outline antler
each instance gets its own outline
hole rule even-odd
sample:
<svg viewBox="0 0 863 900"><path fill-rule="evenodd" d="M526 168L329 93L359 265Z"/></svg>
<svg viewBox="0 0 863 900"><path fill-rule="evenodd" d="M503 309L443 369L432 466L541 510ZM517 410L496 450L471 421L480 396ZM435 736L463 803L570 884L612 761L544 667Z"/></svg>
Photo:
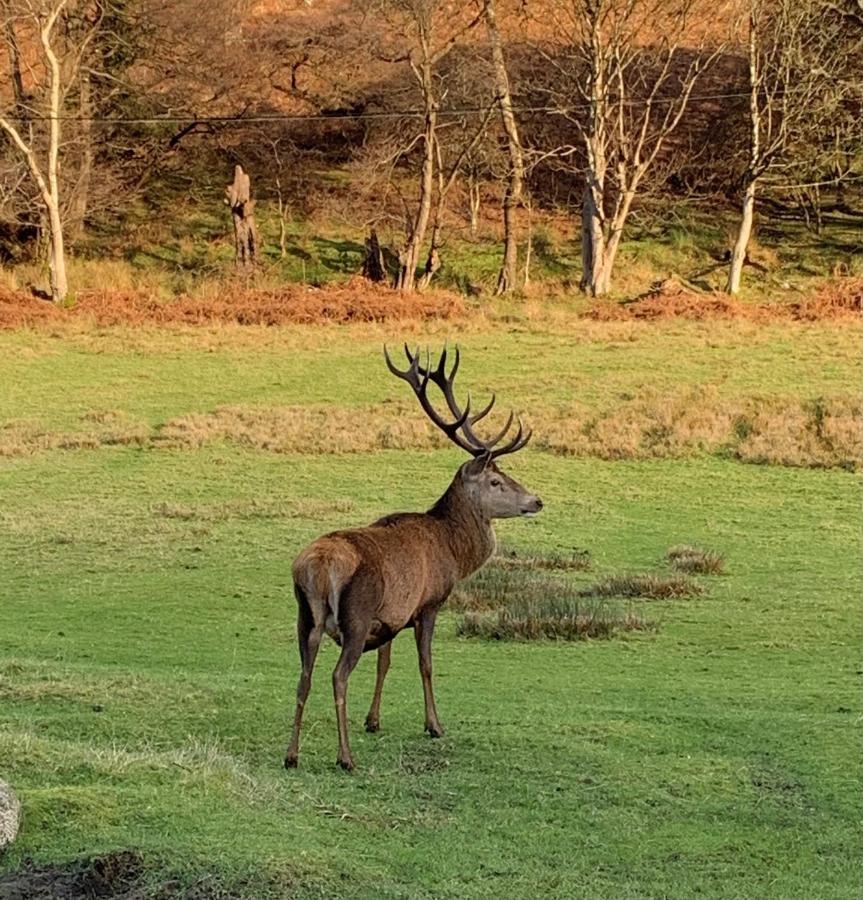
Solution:
<svg viewBox="0 0 863 900"><path fill-rule="evenodd" d="M476 423L486 417L494 405L496 398L494 394L485 408L471 416L469 394L463 411L455 398L453 384L460 362L460 351L455 347L455 357L450 374L446 373L447 349L445 345L436 367L432 371L430 352L426 350L425 366L420 365L420 352L419 348L412 354L406 343L404 349L409 365L407 370L401 371L393 364L385 345L384 352L388 367L393 374L409 383L431 421L447 435L457 445L475 457L487 454L493 459L516 451L525 446L532 436L532 431L525 432L522 420L518 416L518 427L514 436L503 446L494 449L509 433L516 414L511 411L503 429L493 439L486 441L479 437L473 428ZM433 407L427 396L427 388L430 381L441 390L451 413L455 418L453 422L446 422Z"/></svg>

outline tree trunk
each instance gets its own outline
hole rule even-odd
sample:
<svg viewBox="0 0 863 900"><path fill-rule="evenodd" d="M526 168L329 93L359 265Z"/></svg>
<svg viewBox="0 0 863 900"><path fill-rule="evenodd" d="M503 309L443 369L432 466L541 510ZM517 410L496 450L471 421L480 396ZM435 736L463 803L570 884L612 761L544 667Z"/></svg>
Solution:
<svg viewBox="0 0 863 900"><path fill-rule="evenodd" d="M734 247L731 254L729 273L726 289L728 293L733 295L738 293L740 289L741 276L746 257L753 224L756 187L756 180L750 180L745 188L740 225Z"/></svg>
<svg viewBox="0 0 863 900"><path fill-rule="evenodd" d="M283 197L281 182L280 178L277 176L275 181L277 193L277 198L279 226L279 240L280 258L285 259L287 252L287 221L288 209Z"/></svg>
<svg viewBox="0 0 863 900"><path fill-rule="evenodd" d="M255 202L251 197L250 179L240 165L235 165L234 181L225 188L226 200L231 210L235 237L235 263L238 269L247 269L256 262L258 247L258 235L253 213Z"/></svg>
<svg viewBox="0 0 863 900"><path fill-rule="evenodd" d="M50 229L50 256L49 265L52 300L59 305L65 301L68 290L64 249L63 226L60 213L59 172L59 157L61 138L60 120L61 104L61 70L57 57L50 44L50 34L59 11L59 7L43 26L40 37L51 74L49 143L47 172L48 188L44 198L48 212Z"/></svg>
<svg viewBox="0 0 863 900"><path fill-rule="evenodd" d="M605 238L599 201L602 195L601 188L597 191L589 181L585 188L582 206L582 258L583 272L580 286L581 290L595 297L600 296L607 291L607 280L603 276L603 262L605 255Z"/></svg>
<svg viewBox="0 0 863 900"><path fill-rule="evenodd" d="M623 232L636 192L638 182L637 175L635 180L624 193L619 196L616 209L613 215L602 255L601 265L594 284L593 295L597 297L605 296L610 292L612 276Z"/></svg>
<svg viewBox="0 0 863 900"><path fill-rule="evenodd" d="M517 221L516 212L517 200L511 179L507 187L504 198L503 207L504 237L504 256L502 266L498 278L496 290L497 294L509 293L516 289L517 281Z"/></svg>
<svg viewBox="0 0 863 900"><path fill-rule="evenodd" d="M492 59L497 97L503 127L506 134L510 168L503 204L504 236L504 257L497 284L497 294L512 292L517 286L517 208L521 200L524 172L523 156L517 126L514 115L507 71L495 15L494 0L485 0L483 12L492 53Z"/></svg>
<svg viewBox="0 0 863 900"><path fill-rule="evenodd" d="M65 262L62 219L60 213L60 196L58 175L61 140L61 65L51 43L52 32L64 3L52 7L44 19L40 18L39 37L49 77L49 99L47 120L49 125L46 168L42 170L31 142L29 146L16 125L0 114L0 126L21 153L38 188L43 207L40 216L40 228L46 223L49 234L49 261L51 296L54 302L60 304L65 301L68 288ZM6 39L12 41L13 89L17 105L23 102L23 87L15 69L19 64L14 29L6 24ZM30 124L27 115L19 124Z"/></svg>
<svg viewBox="0 0 863 900"><path fill-rule="evenodd" d="M70 240L73 243L82 236L88 207L93 165L93 133L90 77L88 71L82 71L80 75L79 94L80 136L81 144L80 165L77 182L69 205L68 222L67 226Z"/></svg>
<svg viewBox="0 0 863 900"><path fill-rule="evenodd" d="M52 299L56 304L61 304L65 301L68 289L65 260L63 228L59 208L58 196L45 198L49 214L49 229L50 235L49 264L51 293Z"/></svg>
<svg viewBox="0 0 863 900"><path fill-rule="evenodd" d="M759 101L759 90L762 79L759 69L759 51L760 37L758 28L759 22L754 13L754 8L750 6L748 44L749 107L749 136L750 142L748 168L745 174L745 184L741 218L737 236L731 254L726 291L733 296L739 292L743 267L745 262L753 224L758 167L761 161L761 109Z"/></svg>
<svg viewBox="0 0 863 900"><path fill-rule="evenodd" d="M280 258L285 260L287 253L287 230L284 215L280 209L279 216L279 238Z"/></svg>
<svg viewBox="0 0 863 900"><path fill-rule="evenodd" d="M437 105L434 99L431 65L425 61L422 66L422 83L425 105L424 153L421 172L419 205L413 222L408 240L400 256L400 267L396 282L397 288L402 292L413 292L416 286L416 271L430 216L433 188L435 138L437 119Z"/></svg>
<svg viewBox="0 0 863 900"><path fill-rule="evenodd" d="M481 200L480 187L479 180L474 170L470 169L468 175L469 208L470 224L470 233L472 237L476 237L478 232L478 225Z"/></svg>
<svg viewBox="0 0 863 900"><path fill-rule="evenodd" d="M438 215L435 220L432 230L431 240L427 257L424 269L418 283L418 289L421 291L426 289L434 276L440 268L442 264L439 253L441 229L441 222Z"/></svg>
<svg viewBox="0 0 863 900"><path fill-rule="evenodd" d="M383 252L375 229L372 228L369 236L365 241L365 254L363 264L362 273L364 277L371 281L380 283L386 279L386 270Z"/></svg>

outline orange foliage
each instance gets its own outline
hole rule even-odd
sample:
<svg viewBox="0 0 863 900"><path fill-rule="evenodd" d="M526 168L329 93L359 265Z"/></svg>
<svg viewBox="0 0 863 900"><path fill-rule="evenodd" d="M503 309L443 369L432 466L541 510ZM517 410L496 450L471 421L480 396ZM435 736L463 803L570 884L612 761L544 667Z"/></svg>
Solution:
<svg viewBox="0 0 863 900"><path fill-rule="evenodd" d="M299 285L292 285L271 291L236 290L219 299L201 299L185 296L166 301L143 294L101 291L82 291L73 307L61 309L25 293L0 291L0 330L27 327L49 327L79 319L100 326L145 324L166 325L208 325L217 324L266 325L365 322L448 319L464 315L466 306L458 295L442 291L405 295L358 280L352 283L318 289Z"/></svg>
<svg viewBox="0 0 863 900"><path fill-rule="evenodd" d="M597 304L588 311L588 317L599 320L651 319L682 318L699 320L706 319L744 319L761 322L772 321L812 321L860 316L863 311L863 278L849 278L828 281L817 293L804 299L787 303L755 304L742 302L724 294L701 294L687 289L674 279L668 279L646 294L629 303L621 304Z"/></svg>

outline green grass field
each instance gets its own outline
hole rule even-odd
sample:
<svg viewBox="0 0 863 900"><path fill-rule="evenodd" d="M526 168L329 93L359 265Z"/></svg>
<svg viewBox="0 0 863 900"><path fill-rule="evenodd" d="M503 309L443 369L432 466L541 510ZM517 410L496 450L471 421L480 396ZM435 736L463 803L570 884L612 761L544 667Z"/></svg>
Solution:
<svg viewBox="0 0 863 900"><path fill-rule="evenodd" d="M498 528L507 545L531 551L590 550L593 569L568 575L578 585L619 572L668 572L667 548L690 542L725 554L725 574L697 579L708 591L697 598L649 602L660 629L610 641L506 643L456 637L456 613L443 615L435 639L435 691L447 736L435 742L422 734L422 694L411 635L398 637L378 735L361 730L373 684L374 660L366 656L351 679L349 701L356 774L337 770L335 721L329 677L338 649L328 642L319 657L297 772L281 769L298 672L289 563L303 542L329 529L366 522L389 510L425 508L444 490L460 458L456 450L385 450L357 453L277 453L228 439L192 447L100 445L90 450L28 447L0 459L0 771L23 799L21 837L0 861L0 873L127 848L141 851L153 883L173 878L242 896L341 897L826 898L859 897L861 779L859 480L845 470L746 465L713 454L651 461L568 458L528 448L506 467L547 501L542 516ZM0 430L25 422L45 433L75 431L88 416L121 415L150 426L226 404L269 407L326 404L339 412L405 400L403 386L385 374L379 345L400 335L360 326L348 328L0 333ZM859 327L675 322L633 326L545 325L538 320L470 323L462 336L465 384L498 389L501 405L612 404L623 395L707 385L723 396L848 397L860 386Z"/></svg>

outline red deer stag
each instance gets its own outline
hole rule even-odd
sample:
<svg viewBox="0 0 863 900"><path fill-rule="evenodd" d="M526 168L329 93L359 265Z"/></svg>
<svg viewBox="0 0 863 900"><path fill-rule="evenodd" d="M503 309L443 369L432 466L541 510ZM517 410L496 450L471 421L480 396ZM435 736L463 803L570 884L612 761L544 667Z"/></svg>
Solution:
<svg viewBox="0 0 863 900"><path fill-rule="evenodd" d="M294 590L298 604L298 636L301 667L292 739L286 753L285 767L297 766L302 716L322 635L326 631L342 648L332 677L339 736L338 763L349 772L354 766L348 740L346 701L348 679L363 652L378 649L376 686L365 729L378 731L382 687L389 667L392 638L410 625L414 628L425 701L425 728L434 738L444 734L437 715L432 688L431 644L437 612L457 583L484 565L496 546L491 519L535 515L542 507L542 501L500 470L494 460L523 448L530 438L519 418L517 430L508 440L515 415L511 412L504 428L492 440L482 440L473 427L491 411L495 398L480 412L471 415L469 395L463 410L455 398L453 384L460 360L457 347L451 373L446 374L446 347L433 370L428 353L423 367L418 349L413 355L405 345L409 366L405 371L397 369L384 348L387 365L393 374L409 383L429 419L473 459L462 464L446 492L427 513L394 513L366 527L334 532L317 539L301 551L293 565ZM433 406L426 393L430 382L440 389L454 419L447 421Z"/></svg>

